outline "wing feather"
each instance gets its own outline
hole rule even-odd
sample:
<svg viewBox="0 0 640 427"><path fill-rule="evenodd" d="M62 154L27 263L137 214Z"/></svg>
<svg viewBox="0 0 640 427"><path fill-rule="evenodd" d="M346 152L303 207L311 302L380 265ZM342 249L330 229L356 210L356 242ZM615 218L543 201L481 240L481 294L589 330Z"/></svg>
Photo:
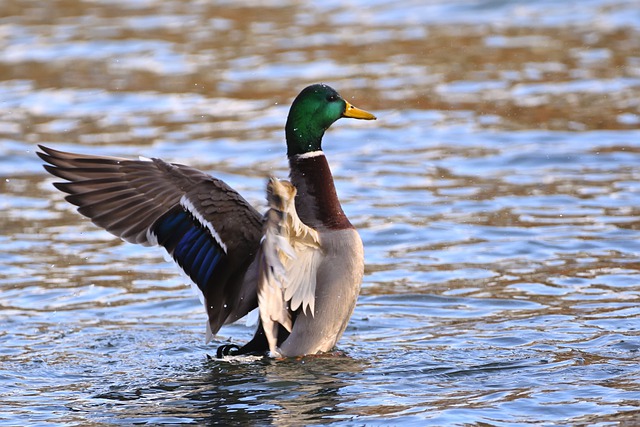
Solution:
<svg viewBox="0 0 640 427"><path fill-rule="evenodd" d="M278 354L276 346L277 340L278 322L290 332L292 327L292 313L300 309L304 312L309 311L312 316L315 308L315 295L317 271L324 256L317 231L305 225L298 217L294 203L296 188L289 182L271 178L267 186L267 199L270 207L265 216L264 235L261 246L258 289L258 300L261 320L269 343L270 351L274 354Z"/></svg>
<svg viewBox="0 0 640 427"><path fill-rule="evenodd" d="M261 215L235 191L223 182L195 169L183 165L167 163L159 159L129 160L124 158L96 156L68 153L41 146L39 156L48 163L44 168L53 175L67 181L55 183L56 188L68 194L67 200L78 207L78 211L97 225L126 241L147 246L161 245L197 285L203 294L209 317L209 328L213 334L225 323L236 320L256 307L255 280L244 279L245 272L256 256L262 232Z"/></svg>

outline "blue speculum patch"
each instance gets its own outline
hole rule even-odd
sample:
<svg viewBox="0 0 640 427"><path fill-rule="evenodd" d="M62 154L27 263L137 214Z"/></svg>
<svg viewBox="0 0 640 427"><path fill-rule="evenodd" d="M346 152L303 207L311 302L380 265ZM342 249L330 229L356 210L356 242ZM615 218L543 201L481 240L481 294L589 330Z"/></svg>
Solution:
<svg viewBox="0 0 640 427"><path fill-rule="evenodd" d="M202 291L212 278L215 268L222 258L224 252L206 227L201 224L189 213L182 209L174 209L159 220L153 230L158 239L158 243L166 249Z"/></svg>

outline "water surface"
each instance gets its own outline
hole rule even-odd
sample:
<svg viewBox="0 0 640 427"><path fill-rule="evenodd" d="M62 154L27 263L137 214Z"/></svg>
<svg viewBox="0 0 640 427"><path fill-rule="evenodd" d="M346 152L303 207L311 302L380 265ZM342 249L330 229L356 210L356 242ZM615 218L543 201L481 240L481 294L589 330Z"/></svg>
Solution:
<svg viewBox="0 0 640 427"><path fill-rule="evenodd" d="M634 425L640 423L640 143L640 10L635 1L599 0L576 2L465 1L269 2L129 1L51 1L46 4L9 0L0 5L0 209L0 425L218 424L283 425L438 425L493 426L558 425ZM249 340L254 329L243 322L225 327L211 345L204 345L205 313L184 276L155 249L124 244L80 217L54 188L33 151L40 142L63 150L118 156L152 156L199 167L225 180L262 210L267 175L287 176L283 129L289 104L301 88L319 80L333 85L353 104L376 113L378 122L338 121L323 141L343 206L365 242L367 267L360 300L336 354L283 361L257 359L208 360L220 342Z"/></svg>

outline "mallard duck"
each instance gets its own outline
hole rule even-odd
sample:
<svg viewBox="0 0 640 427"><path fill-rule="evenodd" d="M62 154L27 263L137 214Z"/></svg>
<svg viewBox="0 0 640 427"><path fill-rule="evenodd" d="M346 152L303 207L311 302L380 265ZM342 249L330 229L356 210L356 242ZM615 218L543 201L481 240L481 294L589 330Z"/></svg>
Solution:
<svg viewBox="0 0 640 427"><path fill-rule="evenodd" d="M166 162L156 158L136 160L68 153L41 146L38 154L47 164L43 166L49 173L67 181L54 183L56 188L68 194L65 200L77 206L80 213L102 228L128 242L149 246L162 245L201 291L208 316L207 341L225 324L238 320L260 305L260 321L254 337L242 347L230 344L218 348L217 355L264 354L281 357L301 356L330 351L341 337L353 312L363 276L364 265L363 246L359 235L344 213L337 197L332 175L321 145L324 132L337 120L343 117L370 120L377 118L372 114L353 106L327 85L315 84L305 88L296 98L289 111L285 131L290 170L289 181L270 179L267 188L269 208L264 217L238 193L222 181L188 166Z"/></svg>

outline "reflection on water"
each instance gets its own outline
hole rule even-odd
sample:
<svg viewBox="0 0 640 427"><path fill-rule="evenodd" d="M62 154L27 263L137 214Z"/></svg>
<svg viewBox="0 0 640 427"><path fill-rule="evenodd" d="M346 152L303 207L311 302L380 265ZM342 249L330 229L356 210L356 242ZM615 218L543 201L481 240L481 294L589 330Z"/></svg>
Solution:
<svg viewBox="0 0 640 427"><path fill-rule="evenodd" d="M640 314L640 166L640 15L635 1L535 2L484 1L269 3L264 4L185 1L90 2L59 0L43 3L9 0L0 7L0 296L0 425L49 424L212 424L293 425L327 423L350 425L599 425L640 423L640 377L638 373ZM339 121L324 138L344 209L364 237L367 267L361 298L336 355L281 361L255 359L207 360L214 347L204 345L204 313L184 277L156 250L121 243L84 220L53 189L33 151L37 142L87 153L159 157L209 170L242 192L255 206L264 206L264 181L269 174L286 175L282 130L290 101L301 87L323 80L379 117L375 127ZM223 329L217 340L249 340L253 329L241 322Z"/></svg>

